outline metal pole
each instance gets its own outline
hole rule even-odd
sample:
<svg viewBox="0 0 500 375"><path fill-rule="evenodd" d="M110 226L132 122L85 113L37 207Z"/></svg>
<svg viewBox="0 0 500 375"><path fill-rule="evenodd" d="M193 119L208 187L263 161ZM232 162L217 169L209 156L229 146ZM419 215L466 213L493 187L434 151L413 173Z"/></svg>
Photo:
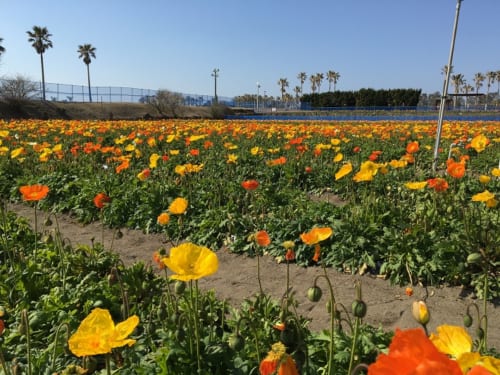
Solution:
<svg viewBox="0 0 500 375"><path fill-rule="evenodd" d="M217 105L218 102L217 91L217 80L219 69L214 67L212 75L214 78L214 101Z"/></svg>
<svg viewBox="0 0 500 375"><path fill-rule="evenodd" d="M437 131L435 144L434 148L433 171L435 172L437 168L438 157L439 151L439 146L442 130L442 126L445 106L448 93L449 81L452 68L452 65L454 49L460 9L462 0L457 0L454 24L453 28L452 37L448 62L448 68L446 74L445 81L441 98L439 112Z"/></svg>
<svg viewBox="0 0 500 375"><path fill-rule="evenodd" d="M256 112L259 112L259 94L260 84L261 83L257 82L257 91L256 106Z"/></svg>

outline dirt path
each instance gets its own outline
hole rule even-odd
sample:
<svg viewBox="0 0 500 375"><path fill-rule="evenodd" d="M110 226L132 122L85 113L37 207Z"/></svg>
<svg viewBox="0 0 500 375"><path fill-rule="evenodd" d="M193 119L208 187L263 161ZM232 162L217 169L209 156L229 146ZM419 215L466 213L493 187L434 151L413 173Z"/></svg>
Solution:
<svg viewBox="0 0 500 375"><path fill-rule="evenodd" d="M388 281L369 276L349 275L328 269L328 275L333 285L336 301L342 303L349 308L355 296L354 283L358 279L362 282L363 298L369 307L365 321L374 326L392 330L398 327L403 329L418 326L410 313L413 300L425 298L431 314L429 330L434 333L436 326L443 324L460 325L467 305L475 300L458 287L431 287L426 290L420 287L414 287L414 294L411 298L405 295L405 288L390 285ZM259 291L256 260L220 249L217 253L219 260L219 269L217 273L200 281L200 287L214 290L218 298L227 300L236 306L246 298L253 296ZM325 306L328 295L325 281L321 278L318 284L323 290L322 300L318 303L312 303L306 298L307 290L312 284L315 277L323 273L319 267L304 268L293 264L290 268L290 284L299 304L298 311L301 315L311 319L310 328L315 332L329 327L329 318ZM114 240L112 250L118 252L126 265L141 261L147 264L152 264L152 254L163 246L161 235L147 235L139 231L124 229L122 238ZM57 214L57 220L61 234L74 245L81 244L91 245L92 241L101 242L103 230L99 222L83 226L69 216ZM277 299L285 293L286 280L286 264L278 264L271 257L263 256L260 263L263 290ZM499 308L490 303L488 307L489 328L488 343L490 347L500 348L500 319ZM16 204L7 206L9 209L26 218L34 225L34 208ZM114 231L104 229L104 247L110 249ZM39 213L38 222L43 223L46 213ZM42 233L46 228L38 228ZM474 338L474 330L470 331Z"/></svg>

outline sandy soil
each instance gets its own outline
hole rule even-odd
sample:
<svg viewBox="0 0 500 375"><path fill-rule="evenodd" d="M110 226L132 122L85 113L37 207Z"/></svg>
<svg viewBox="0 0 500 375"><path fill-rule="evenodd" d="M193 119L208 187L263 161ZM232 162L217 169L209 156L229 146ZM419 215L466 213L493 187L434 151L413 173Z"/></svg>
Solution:
<svg viewBox="0 0 500 375"><path fill-rule="evenodd" d="M380 326L387 330L393 330L398 327L403 329L418 326L411 314L411 304L418 299L425 299L431 314L431 320L428 327L430 332L434 332L436 327L442 324L461 325L463 315L469 303L475 302L482 306L482 301L475 299L473 295L459 287L414 287L414 294L410 297L406 296L404 287L392 286L388 281L366 275L350 275L328 270L328 275L333 285L336 301L342 303L349 308L355 296L354 284L357 279L362 282L363 298L368 306L368 313L364 321L376 327ZM217 273L200 281L200 287L214 290L219 299L226 299L235 306L246 298L251 297L258 292L257 270L256 259L230 253L222 248L217 253L219 260L219 269ZM292 264L290 268L290 282L298 304L298 312L311 320L310 327L315 332L329 327L329 318L326 310L327 286L324 279L320 279L318 284L323 290L322 300L316 304L311 302L306 298L307 290L313 283L314 278L323 273L320 267L302 267ZM114 240L111 250L118 253L126 265L141 261L151 265L153 252L165 246L162 235L147 235L139 231L123 229L123 237ZM84 226L68 216L58 214L57 219L62 236L71 240L72 245L81 244L89 245L94 241L101 242L102 230L100 223L94 223ZM263 256L260 263L263 290L278 299L282 297L285 291L286 279L286 264L277 264L273 257ZM488 346L500 350L500 317L498 305L489 303L487 308L489 323ZM8 205L9 209L34 222L34 209L23 205ZM105 229L104 234L104 247L110 249L114 231ZM39 212L38 222L43 223L45 213ZM51 228L38 228L42 232ZM474 338L474 329L470 333Z"/></svg>

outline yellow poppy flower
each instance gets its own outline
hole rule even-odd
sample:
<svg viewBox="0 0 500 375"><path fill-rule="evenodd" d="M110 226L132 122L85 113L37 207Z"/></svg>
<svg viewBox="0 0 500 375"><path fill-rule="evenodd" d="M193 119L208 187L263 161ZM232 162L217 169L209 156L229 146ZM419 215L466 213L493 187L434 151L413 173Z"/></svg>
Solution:
<svg viewBox="0 0 500 375"><path fill-rule="evenodd" d="M338 180L352 172L352 170L353 168L351 163L349 162L345 163L335 175L335 180Z"/></svg>
<svg viewBox="0 0 500 375"><path fill-rule="evenodd" d="M149 161L149 168L153 169L157 167L157 163L160 157L160 155L156 153L154 153L150 156Z"/></svg>
<svg viewBox="0 0 500 375"><path fill-rule="evenodd" d="M422 181L424 182L411 182L405 183L405 187L411 190L419 190L425 188L427 185L427 181Z"/></svg>
<svg viewBox="0 0 500 375"><path fill-rule="evenodd" d="M239 157L235 154L228 154L227 157L226 163L230 164L232 163L236 163L238 158Z"/></svg>
<svg viewBox="0 0 500 375"><path fill-rule="evenodd" d="M483 184L487 184L491 181L491 177L487 175L480 175L479 177L479 181Z"/></svg>
<svg viewBox="0 0 500 375"><path fill-rule="evenodd" d="M339 152L339 153L336 154L333 160L333 162L339 162L343 160L343 154Z"/></svg>
<svg viewBox="0 0 500 375"><path fill-rule="evenodd" d="M432 333L430 336L430 340L439 351L450 356L456 360L464 374L466 373L475 366L482 366L492 374L500 375L500 359L488 356L483 356L479 353L471 352L472 348L472 339L462 326L441 325L437 327L437 334Z"/></svg>
<svg viewBox="0 0 500 375"><path fill-rule="evenodd" d="M139 323L139 319L135 314L122 322L115 325L108 310L104 309L96 308L83 320L75 333L70 338L68 342L70 351L75 355L79 357L111 353L112 349L126 345L132 346L137 340L127 338L134 330Z"/></svg>
<svg viewBox="0 0 500 375"><path fill-rule="evenodd" d="M491 170L491 174L496 177L500 177L500 168L494 168Z"/></svg>
<svg viewBox="0 0 500 375"><path fill-rule="evenodd" d="M21 155L26 153L24 147L20 147L11 151L11 159L14 159Z"/></svg>
<svg viewBox="0 0 500 375"><path fill-rule="evenodd" d="M196 245L192 243L184 243L171 249L169 256L162 259L163 263L172 271L176 273L170 277L173 279L184 281L196 280L213 274L218 270L218 259L215 253L208 248Z"/></svg>
<svg viewBox="0 0 500 375"><path fill-rule="evenodd" d="M407 166L408 162L405 160L391 160L389 163L389 165L393 168L403 168Z"/></svg>
<svg viewBox="0 0 500 375"><path fill-rule="evenodd" d="M472 196L472 201L481 202L486 202L490 200L495 198L495 195L487 190L484 191L484 192L476 194Z"/></svg>
<svg viewBox="0 0 500 375"><path fill-rule="evenodd" d="M470 144L472 148L474 148L478 153L483 152L487 145L488 145L489 141L486 136L485 136L481 134L473 138Z"/></svg>
<svg viewBox="0 0 500 375"><path fill-rule="evenodd" d="M374 174L369 170L359 170L361 171L357 172L353 178L354 182L372 181L374 176Z"/></svg>
<svg viewBox="0 0 500 375"><path fill-rule="evenodd" d="M173 200L168 209L170 213L177 215L179 215L183 214L186 210L188 206L188 201L184 198L179 197Z"/></svg>

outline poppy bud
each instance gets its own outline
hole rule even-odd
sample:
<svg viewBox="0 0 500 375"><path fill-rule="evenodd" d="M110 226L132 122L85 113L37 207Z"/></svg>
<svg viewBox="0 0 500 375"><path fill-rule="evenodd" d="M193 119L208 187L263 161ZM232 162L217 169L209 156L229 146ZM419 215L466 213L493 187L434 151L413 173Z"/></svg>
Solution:
<svg viewBox="0 0 500 375"><path fill-rule="evenodd" d="M467 258L467 263L470 264L476 264L480 263L482 259L482 255L481 254L476 252L477 253L471 253Z"/></svg>
<svg viewBox="0 0 500 375"><path fill-rule="evenodd" d="M363 318L366 314L367 310L367 306L365 302L361 300L355 300L352 304L352 309L353 315L357 318Z"/></svg>
<svg viewBox="0 0 500 375"><path fill-rule="evenodd" d="M464 317L463 320L463 322L464 326L468 328L472 326L473 320L471 315L467 313Z"/></svg>
<svg viewBox="0 0 500 375"><path fill-rule="evenodd" d="M322 289L317 286L313 286L308 289L307 294L308 299L312 302L317 302L321 299L322 293Z"/></svg>
<svg viewBox="0 0 500 375"><path fill-rule="evenodd" d="M243 349L245 342L244 338L240 335L238 334L234 334L229 337L228 342L229 347L235 351L239 351Z"/></svg>
<svg viewBox="0 0 500 375"><path fill-rule="evenodd" d="M177 295L182 295L186 287L186 283L183 281L176 281L175 284L174 288Z"/></svg>
<svg viewBox="0 0 500 375"><path fill-rule="evenodd" d="M428 323L430 319L430 314L426 304L422 301L414 301L412 307L412 314L415 320L419 323L425 326Z"/></svg>

